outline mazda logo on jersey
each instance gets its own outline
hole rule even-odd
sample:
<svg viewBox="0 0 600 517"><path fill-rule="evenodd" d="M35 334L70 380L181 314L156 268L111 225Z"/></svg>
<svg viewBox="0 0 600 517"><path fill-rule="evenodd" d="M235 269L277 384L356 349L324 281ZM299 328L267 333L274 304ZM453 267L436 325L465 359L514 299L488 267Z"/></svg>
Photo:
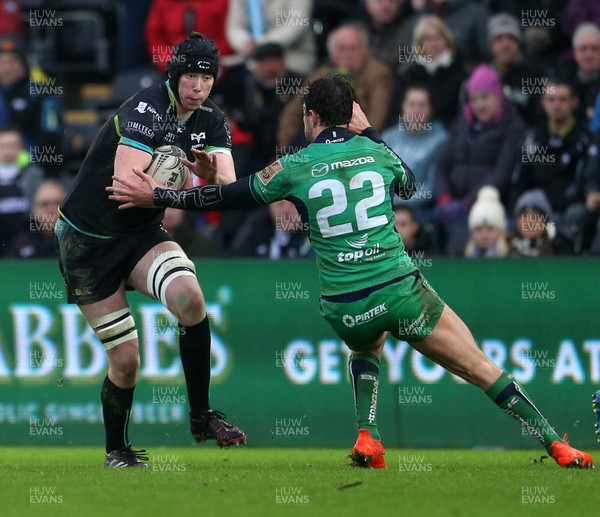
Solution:
<svg viewBox="0 0 600 517"><path fill-rule="evenodd" d="M327 174L329 170L329 165L326 163L318 163L313 166L311 170L311 173L313 177L319 177L323 176Z"/></svg>
<svg viewBox="0 0 600 517"><path fill-rule="evenodd" d="M200 143L201 140L206 138L205 133L206 132L203 132L199 133L191 133L191 140Z"/></svg>

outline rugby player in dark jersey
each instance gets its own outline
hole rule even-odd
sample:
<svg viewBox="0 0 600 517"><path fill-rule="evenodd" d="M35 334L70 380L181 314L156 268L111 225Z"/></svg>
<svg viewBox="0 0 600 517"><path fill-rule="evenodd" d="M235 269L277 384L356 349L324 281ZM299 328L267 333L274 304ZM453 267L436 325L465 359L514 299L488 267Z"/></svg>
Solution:
<svg viewBox="0 0 600 517"><path fill-rule="evenodd" d="M354 92L348 82L339 75L317 79L309 86L304 98L304 125L308 146L296 153L284 156L261 171L226 186L207 185L182 191L160 188L149 176L141 174L137 180L119 178L114 186L107 187L111 199L123 203L120 208L169 206L189 210L223 210L269 204L285 198L295 203L304 222L309 222L311 241L316 254L321 286L320 313L352 351L349 364L353 387L359 437L350 455L354 463L361 467L386 468L385 450L381 442L376 419L380 358L387 334L406 341L420 353L479 388L508 415L516 419L526 431L540 441L549 455L562 467L594 468L592 456L569 446L566 435L561 439L534 404L524 388L514 377L494 364L477 345L467 326L437 294L410 259L394 226L391 189L404 199L409 199L415 191L414 177L407 166L387 147L369 123L358 105L353 104ZM212 165L206 154L200 154L197 161Z"/></svg>
<svg viewBox="0 0 600 517"><path fill-rule="evenodd" d="M76 303L107 351L109 367L101 392L106 438L105 465L113 467L147 466L145 451L132 450L128 437L128 425L139 367L138 336L125 294L126 289L133 289L162 302L178 319L180 353L188 394L192 435L197 442L213 439L222 447L246 442L246 434L242 430L227 423L223 414L210 408L209 401L211 335L203 296L195 274L195 266L161 226L164 209L147 210L137 209L124 213L106 198L104 188L112 183L112 176L138 179L134 172L146 170L157 147L170 144L180 147L192 161L183 161L197 176L200 171L194 156L201 150L211 156L210 166L203 172L222 185L235 179L230 137L224 114L208 97L218 72L218 52L213 41L195 33L175 47L167 68L168 81L132 96L100 130L86 156L73 185L59 209L60 217L55 230L60 264L69 303ZM192 187L192 175L188 174L185 186Z"/></svg>

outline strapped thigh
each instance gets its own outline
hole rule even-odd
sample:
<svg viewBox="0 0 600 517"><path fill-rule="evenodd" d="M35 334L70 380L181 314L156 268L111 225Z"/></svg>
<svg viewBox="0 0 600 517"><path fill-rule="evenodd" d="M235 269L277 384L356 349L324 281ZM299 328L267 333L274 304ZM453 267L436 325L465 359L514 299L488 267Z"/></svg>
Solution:
<svg viewBox="0 0 600 517"><path fill-rule="evenodd" d="M126 341L137 338L137 331L135 327L135 323L128 307L95 319L89 322L99 340L102 342L107 351Z"/></svg>
<svg viewBox="0 0 600 517"><path fill-rule="evenodd" d="M196 278L194 263L180 250L170 250L159 253L150 266L147 276L147 289L151 296L160 300L166 307L166 291L169 284L176 278L180 276L191 276Z"/></svg>

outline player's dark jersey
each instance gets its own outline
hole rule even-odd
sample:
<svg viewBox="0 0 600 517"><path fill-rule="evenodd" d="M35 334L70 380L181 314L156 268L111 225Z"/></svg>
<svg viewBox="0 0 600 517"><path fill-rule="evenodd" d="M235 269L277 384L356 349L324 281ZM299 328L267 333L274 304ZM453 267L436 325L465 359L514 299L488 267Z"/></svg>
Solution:
<svg viewBox="0 0 600 517"><path fill-rule="evenodd" d="M230 153L231 140L225 117L221 110L209 98L185 121L180 123L177 118L175 103L167 87L167 83L147 89L133 96L122 105L114 116L107 121L96 136L88 152L72 186L60 208L61 215L67 222L80 231L94 237L107 238L116 235L143 231L159 224L163 217L164 209L142 209L118 210L118 203L109 200L105 187L111 185L117 145L126 145L152 154L156 148L165 145L175 145L183 149L190 160L194 160L191 148L201 149L208 152L219 151Z"/></svg>

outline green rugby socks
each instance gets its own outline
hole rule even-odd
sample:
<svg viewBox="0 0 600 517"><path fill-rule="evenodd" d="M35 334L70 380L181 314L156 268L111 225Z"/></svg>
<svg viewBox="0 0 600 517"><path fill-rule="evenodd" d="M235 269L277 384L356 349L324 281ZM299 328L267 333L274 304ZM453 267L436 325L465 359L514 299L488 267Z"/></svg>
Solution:
<svg viewBox="0 0 600 517"><path fill-rule="evenodd" d="M528 433L537 438L548 451L551 443L557 440L563 442L554 430L533 403L524 388L518 383L514 379L508 372L504 371L497 381L485 392L487 396L493 400L505 413L521 423Z"/></svg>
<svg viewBox="0 0 600 517"><path fill-rule="evenodd" d="M354 391L356 416L358 429L365 429L369 430L373 439L379 440L380 437L377 426L376 418L378 387L379 368L380 360L374 356L366 354L353 354L349 361L349 367Z"/></svg>

